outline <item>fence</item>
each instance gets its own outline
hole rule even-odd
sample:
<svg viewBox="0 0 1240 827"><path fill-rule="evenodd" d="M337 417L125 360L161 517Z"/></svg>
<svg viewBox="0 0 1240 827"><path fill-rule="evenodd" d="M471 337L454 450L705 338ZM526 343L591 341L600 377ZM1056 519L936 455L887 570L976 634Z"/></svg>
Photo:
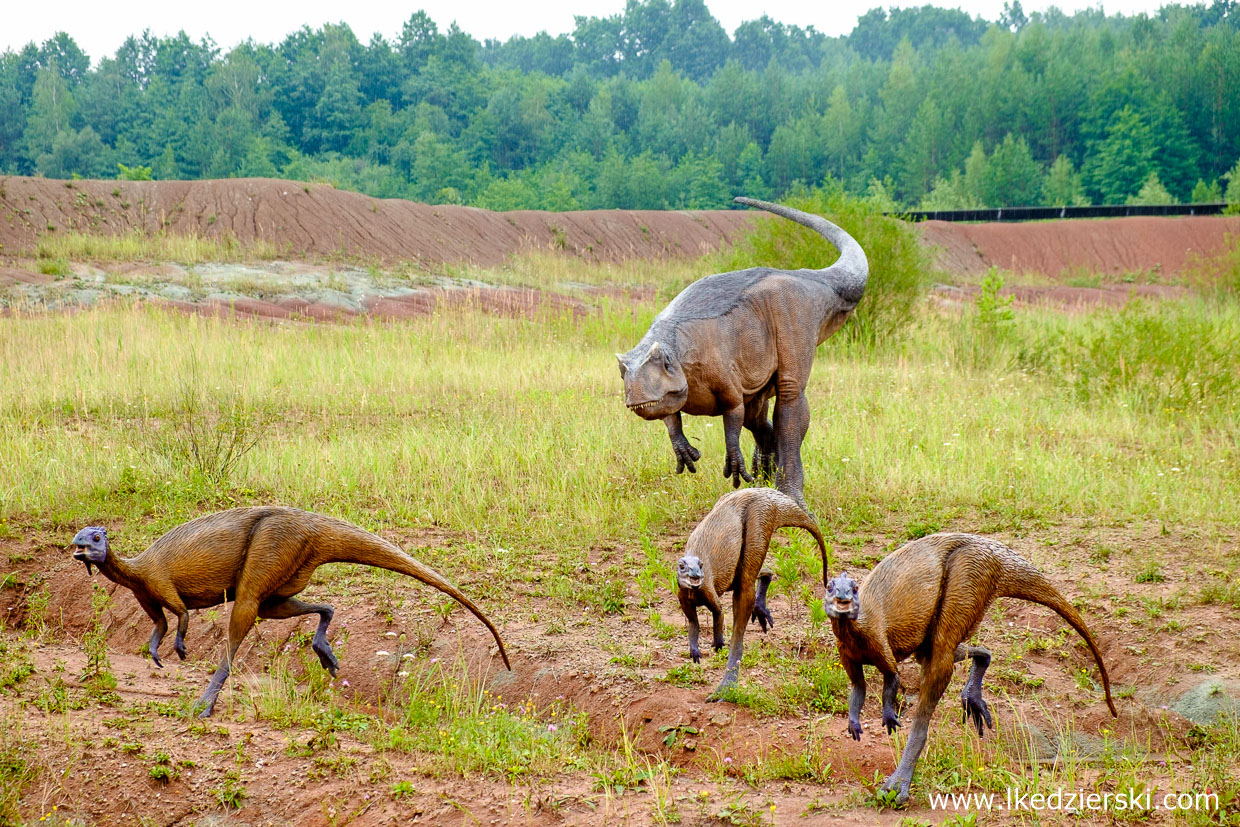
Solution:
<svg viewBox="0 0 1240 827"><path fill-rule="evenodd" d="M1171 216L1220 215L1228 208L1228 203L1200 203L1198 204L1150 205L1047 206L1015 207L954 210L893 212L887 214L915 222L930 220L954 222L1009 222L1077 218L1097 218L1139 216Z"/></svg>

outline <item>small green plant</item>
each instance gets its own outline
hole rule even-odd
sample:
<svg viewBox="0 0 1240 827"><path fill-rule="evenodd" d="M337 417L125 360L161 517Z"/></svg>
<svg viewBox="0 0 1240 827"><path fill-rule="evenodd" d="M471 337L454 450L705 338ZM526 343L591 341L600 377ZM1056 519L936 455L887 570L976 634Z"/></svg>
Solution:
<svg viewBox="0 0 1240 827"><path fill-rule="evenodd" d="M691 725L677 724L673 725L664 725L659 727L659 732L664 734L663 742L666 747L674 747L683 735L697 735L701 732L698 728Z"/></svg>
<svg viewBox="0 0 1240 827"><path fill-rule="evenodd" d="M84 636L83 643L87 656L85 669L80 679L96 689L110 690L116 688L116 680L111 671L111 664L106 645L106 631L103 626L102 618L110 603L110 596L105 588L97 582L92 582L92 615L90 627Z"/></svg>
<svg viewBox="0 0 1240 827"><path fill-rule="evenodd" d="M391 793L392 797L398 800L411 797L417 793L411 781L399 781L391 784Z"/></svg>
<svg viewBox="0 0 1240 827"><path fill-rule="evenodd" d="M151 167L147 166L137 165L130 167L122 163L117 164L118 169L117 180L138 181L148 181L153 180L153 171Z"/></svg>
<svg viewBox="0 0 1240 827"><path fill-rule="evenodd" d="M1157 561L1151 560L1143 565L1134 578L1137 583L1158 583L1165 582L1167 578L1163 572L1162 567Z"/></svg>
<svg viewBox="0 0 1240 827"><path fill-rule="evenodd" d="M240 809L244 801L248 797L248 793L242 782L240 772L234 768L225 772L222 782L211 789L211 793L222 806L229 809Z"/></svg>
<svg viewBox="0 0 1240 827"><path fill-rule="evenodd" d="M669 669L667 673L661 680L678 687L690 688L707 683L703 669L700 664L692 663L687 663Z"/></svg>

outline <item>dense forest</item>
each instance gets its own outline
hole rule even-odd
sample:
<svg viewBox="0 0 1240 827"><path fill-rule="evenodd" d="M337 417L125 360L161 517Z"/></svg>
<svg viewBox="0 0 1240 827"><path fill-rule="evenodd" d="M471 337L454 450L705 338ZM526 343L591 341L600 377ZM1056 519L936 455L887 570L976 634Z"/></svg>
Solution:
<svg viewBox="0 0 1240 827"><path fill-rule="evenodd" d="M133 35L112 56L93 62L67 34L0 55L0 172L53 177L199 178L269 176L325 182L379 196L477 205L494 209L707 208L726 206L735 192L769 198L834 177L848 189L905 207L928 207L1240 200L1240 2L1165 6L1155 15L1117 16L1095 9L1068 16L1057 10L1026 15L1014 0L994 23L938 7L868 11L847 36L835 38L763 17L740 25L730 36L700 0L629 0L624 12L607 18L578 17L572 34L480 42L453 25L443 31L423 12L413 14L393 41L376 34L363 44L346 24L301 29L278 44L246 42L225 53L209 40Z"/></svg>

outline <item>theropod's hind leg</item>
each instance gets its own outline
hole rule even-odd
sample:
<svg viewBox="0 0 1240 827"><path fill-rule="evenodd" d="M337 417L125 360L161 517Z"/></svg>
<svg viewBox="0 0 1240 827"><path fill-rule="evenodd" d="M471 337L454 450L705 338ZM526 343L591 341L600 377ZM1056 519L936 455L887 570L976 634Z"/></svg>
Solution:
<svg viewBox="0 0 1240 827"><path fill-rule="evenodd" d="M258 616L271 619L281 619L310 614L320 614L320 622L310 646L319 658L323 668L327 669L334 678L337 674L339 666L338 661L326 637L326 632L334 614L333 608L325 604L309 604L291 597L286 599L272 598L259 605Z"/></svg>
<svg viewBox="0 0 1240 827"><path fill-rule="evenodd" d="M774 627L773 618L766 604L766 598L768 587L773 576L771 572L764 571L759 574L758 579L752 620L757 621L763 632Z"/></svg>
<svg viewBox="0 0 1240 827"><path fill-rule="evenodd" d="M983 677L991 661L991 653L982 647L971 647L960 644L955 651L954 658L956 662L969 658L973 660L962 694L962 723L967 724L971 722L976 728L980 738L984 735L983 724L993 730L993 719L988 706L981 693Z"/></svg>
<svg viewBox="0 0 1240 827"><path fill-rule="evenodd" d="M244 638L253 626L258 612L257 600L239 595L234 602L229 625L229 637L225 653L216 671L213 675L205 691L196 704L201 710L198 716L205 718L212 714L219 692L230 674L232 665L237 652Z"/></svg>
<svg viewBox="0 0 1240 827"><path fill-rule="evenodd" d="M775 469L777 464L775 430L768 417L769 395L762 395L752 399L745 405L744 428L750 431L755 443L752 460L753 475L763 484L775 481Z"/></svg>

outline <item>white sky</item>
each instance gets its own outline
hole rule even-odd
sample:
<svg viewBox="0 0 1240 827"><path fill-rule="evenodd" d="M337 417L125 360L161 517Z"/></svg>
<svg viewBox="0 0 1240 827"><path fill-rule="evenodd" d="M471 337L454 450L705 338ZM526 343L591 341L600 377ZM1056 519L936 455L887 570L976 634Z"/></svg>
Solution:
<svg viewBox="0 0 1240 827"><path fill-rule="evenodd" d="M30 41L41 43L59 30L69 33L94 62L113 54L126 37L148 28L157 36L172 35L183 29L195 40L209 34L224 51L249 37L260 43L274 43L306 24L316 28L326 22L347 22L364 44L375 31L393 39L414 10L424 9L444 32L452 21L479 40L534 34L544 29L553 35L573 31L574 15L609 16L623 11L625 0L545 0L530 2L483 0L416 0L407 7L377 0L302 0L295 5L251 0L221 0L174 2L167 0L123 0L111 3L94 0L61 0L52 3L11 0L0 24L0 50L19 49ZM767 14L782 23L814 27L830 36L850 32L859 16L875 6L920 6L932 0L706 0L708 7L730 35L740 23ZM939 0L935 5L960 8L993 22L1001 13L1004 0ZM1095 0L1022 0L1026 14L1055 5L1068 13L1100 4ZM1155 12L1164 0L1112 0L1101 5L1110 13Z"/></svg>

